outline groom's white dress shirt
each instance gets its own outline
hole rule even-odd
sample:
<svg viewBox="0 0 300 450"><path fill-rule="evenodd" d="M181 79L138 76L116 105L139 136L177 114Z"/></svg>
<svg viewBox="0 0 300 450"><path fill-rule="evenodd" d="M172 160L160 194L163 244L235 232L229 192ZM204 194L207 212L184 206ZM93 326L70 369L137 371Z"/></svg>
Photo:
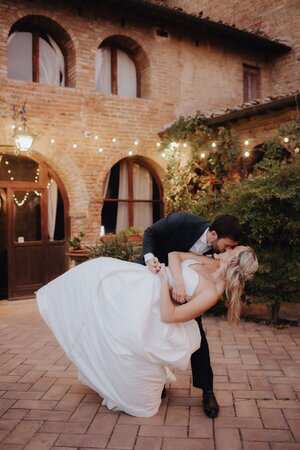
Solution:
<svg viewBox="0 0 300 450"><path fill-rule="evenodd" d="M211 246L207 243L207 234L209 229L208 227L200 237L190 249L189 252L199 255L203 255L206 251L210 250ZM154 256L152 253L148 253L143 256L146 264L149 260L154 258Z"/></svg>

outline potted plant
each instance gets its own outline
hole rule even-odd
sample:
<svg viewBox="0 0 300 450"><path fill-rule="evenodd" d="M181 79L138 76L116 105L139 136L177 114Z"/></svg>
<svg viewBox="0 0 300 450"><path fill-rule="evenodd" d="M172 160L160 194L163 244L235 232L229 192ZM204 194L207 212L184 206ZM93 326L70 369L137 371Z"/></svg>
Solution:
<svg viewBox="0 0 300 450"><path fill-rule="evenodd" d="M81 231L79 234L74 236L68 240L67 241L68 247L69 245L69 249L66 253L75 264L76 265L81 263L87 260L89 252L86 247L82 248L81 243L83 236L84 238L84 233Z"/></svg>
<svg viewBox="0 0 300 450"><path fill-rule="evenodd" d="M84 234L81 230L79 234L74 236L68 240L67 241L68 247L69 245L69 250L70 252L74 251L78 251L82 250L81 243L82 238L84 237Z"/></svg>
<svg viewBox="0 0 300 450"><path fill-rule="evenodd" d="M143 239L143 232L140 228L134 227L130 227L119 233L126 237L127 242L141 243Z"/></svg>

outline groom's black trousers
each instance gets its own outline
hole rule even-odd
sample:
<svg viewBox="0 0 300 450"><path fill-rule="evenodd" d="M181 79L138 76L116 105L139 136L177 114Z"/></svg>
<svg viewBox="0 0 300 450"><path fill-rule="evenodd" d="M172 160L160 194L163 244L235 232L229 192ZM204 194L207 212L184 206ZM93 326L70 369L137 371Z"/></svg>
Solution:
<svg viewBox="0 0 300 450"><path fill-rule="evenodd" d="M198 324L201 336L201 346L197 351L193 353L191 357L191 361L193 380L193 386L199 388L204 389L213 390L213 373L211 367L210 360L209 349L204 329L203 329L201 317L195 319Z"/></svg>

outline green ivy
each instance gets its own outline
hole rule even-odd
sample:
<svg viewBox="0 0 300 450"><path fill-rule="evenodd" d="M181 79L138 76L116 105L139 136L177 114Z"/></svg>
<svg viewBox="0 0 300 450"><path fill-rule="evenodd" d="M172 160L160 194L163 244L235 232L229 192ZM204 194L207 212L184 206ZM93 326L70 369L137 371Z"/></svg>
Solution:
<svg viewBox="0 0 300 450"><path fill-rule="evenodd" d="M199 114L194 118L181 118L162 134L162 148L167 156L167 171L165 179L165 196L169 211L186 210L210 219L218 213L227 212L234 214L239 218L245 232L244 243L252 246L258 255L259 263L259 272L247 286L246 299L278 307L282 301L300 302L300 165L300 119L297 118L287 125L280 127L273 139L266 142L262 148L263 159L253 167L253 172L248 176L242 165L242 152L237 133L232 130L221 127L214 132L206 126L204 115ZM183 148L173 143L182 144L187 141L190 146L190 155L185 162ZM205 153L205 158L201 158L201 153ZM211 147L212 140L217 144Z"/></svg>

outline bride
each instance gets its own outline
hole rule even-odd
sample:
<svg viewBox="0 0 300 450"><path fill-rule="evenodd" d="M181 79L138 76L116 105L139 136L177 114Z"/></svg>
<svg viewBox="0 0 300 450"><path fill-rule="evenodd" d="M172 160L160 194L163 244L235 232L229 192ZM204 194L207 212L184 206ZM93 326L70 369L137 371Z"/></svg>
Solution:
<svg viewBox="0 0 300 450"><path fill-rule="evenodd" d="M37 301L41 315L70 359L77 367L79 380L97 391L109 409L121 410L131 415L145 417L157 414L161 401L161 393L165 383L176 379L169 369L176 368L185 370L189 363L191 354L200 347L200 337L198 325L194 319L213 306L226 291L229 321L238 323L240 311L240 297L246 280L253 276L258 266L256 256L250 247L239 246L217 256L218 260L189 253L173 252L169 254L169 267L161 266L158 274L154 274L143 265L105 257L94 259L75 267L37 291ZM182 304L175 303L172 297L179 293L184 293L186 302Z"/></svg>

